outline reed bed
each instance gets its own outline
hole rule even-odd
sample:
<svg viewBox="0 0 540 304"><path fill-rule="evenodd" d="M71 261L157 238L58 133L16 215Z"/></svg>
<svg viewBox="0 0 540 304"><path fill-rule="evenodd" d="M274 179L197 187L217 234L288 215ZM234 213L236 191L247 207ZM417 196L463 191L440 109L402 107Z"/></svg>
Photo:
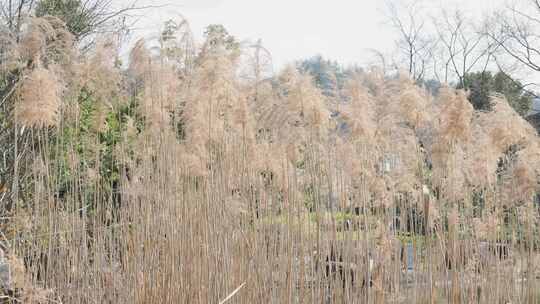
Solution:
<svg viewBox="0 0 540 304"><path fill-rule="evenodd" d="M540 302L539 204L540 176L540 150L538 133L500 97L492 96L493 110L485 112L474 111L464 92L445 87L435 97L403 75L383 75L376 69L356 73L332 96L324 95L311 78L290 66L274 76L264 78L261 52L230 48L230 41L221 36L210 36L199 48L187 35L185 21L156 41L142 39L133 48L127 69L119 66L116 40L106 36L89 52L79 55L60 23L50 18L29 19L24 39L10 41L9 52L2 53L2 74L11 80L2 107L2 147L1 244L12 279L2 299L7 303L534 303Z"/></svg>

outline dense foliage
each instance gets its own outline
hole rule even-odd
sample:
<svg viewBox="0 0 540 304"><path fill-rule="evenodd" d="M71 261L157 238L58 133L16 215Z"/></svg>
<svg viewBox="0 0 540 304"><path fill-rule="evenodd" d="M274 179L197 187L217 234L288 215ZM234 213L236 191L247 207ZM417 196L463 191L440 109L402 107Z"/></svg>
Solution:
<svg viewBox="0 0 540 304"><path fill-rule="evenodd" d="M475 109L484 110L490 110L490 97L496 94L501 94L508 102L520 115L524 116L529 110L534 96L529 92L524 89L522 84L502 72L499 72L493 75L491 72L487 71L486 72L470 73L464 76L464 87L458 84L458 88L463 89L463 88L469 91L469 98Z"/></svg>

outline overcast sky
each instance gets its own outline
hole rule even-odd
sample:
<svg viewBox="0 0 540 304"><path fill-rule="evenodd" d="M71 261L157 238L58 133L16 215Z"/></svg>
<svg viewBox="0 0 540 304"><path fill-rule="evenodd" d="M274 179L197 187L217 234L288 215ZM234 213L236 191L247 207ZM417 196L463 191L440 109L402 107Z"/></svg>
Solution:
<svg viewBox="0 0 540 304"><path fill-rule="evenodd" d="M393 50L395 33L389 26L385 12L384 0L211 0L183 0L155 1L147 0L147 4L167 4L164 8L150 10L139 23L139 35L158 31L163 21L180 14L187 18L196 37L200 42L205 27L209 24L222 23L230 32L240 40L261 38L265 46L272 53L274 65L278 68L289 62L319 54L344 64L357 63L362 65L374 59L369 49L376 49L388 53ZM444 6L450 9L458 7L467 12L468 18L478 18L502 4L504 0L425 0L424 5L434 7ZM394 0L399 3L407 0Z"/></svg>

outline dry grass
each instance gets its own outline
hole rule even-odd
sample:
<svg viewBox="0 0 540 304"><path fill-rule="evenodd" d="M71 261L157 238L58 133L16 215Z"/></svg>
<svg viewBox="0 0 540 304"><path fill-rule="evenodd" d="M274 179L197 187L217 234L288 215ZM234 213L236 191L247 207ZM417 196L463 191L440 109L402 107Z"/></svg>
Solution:
<svg viewBox="0 0 540 304"><path fill-rule="evenodd" d="M310 77L288 67L271 83L260 80L245 82L237 76L243 60L219 45L198 55L193 68L179 70L179 61L171 59L172 54L190 54L191 50L170 50L188 44L166 44L166 50L149 50L145 41L138 42L131 55L129 70L120 70L113 62L115 48L105 43L68 65L46 60L53 39L43 39L42 30L53 31L41 21L39 30L21 41L25 60L40 58L40 65L26 67L13 99L13 155L8 188L2 191L2 245L12 257L24 284L9 295L29 302L31 297L52 303L517 303L538 303L539 211L534 197L540 190L540 144L534 131L501 99L495 96L493 112L475 113L463 93L446 87L434 98L404 77L389 79L376 72L354 75L342 91L343 101L328 100L316 87ZM89 106L80 92L92 97ZM61 81L63 75L73 75L77 78Z"/></svg>

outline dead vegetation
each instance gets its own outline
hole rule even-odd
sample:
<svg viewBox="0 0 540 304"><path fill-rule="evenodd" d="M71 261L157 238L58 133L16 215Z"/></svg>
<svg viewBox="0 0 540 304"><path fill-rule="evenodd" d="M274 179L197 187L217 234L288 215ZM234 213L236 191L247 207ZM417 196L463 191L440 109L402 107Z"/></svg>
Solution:
<svg viewBox="0 0 540 304"><path fill-rule="evenodd" d="M23 39L2 52L2 75L14 75L18 79L7 86L2 108L2 187L0 191L2 246L11 257L10 270L17 292L4 286L6 301L30 303L406 303L536 303L538 299L538 241L540 174L539 138L533 128L510 108L505 100L494 95L492 112L475 112L463 92L444 87L438 96L432 96L403 75L391 77L374 70L355 74L341 91L342 101L323 95L310 78L289 67L269 81L257 75L239 78L237 70L258 72L265 67L244 68L258 61L243 61L237 50L225 44L231 41L210 35L201 52L197 52L183 22L179 37L171 30L157 49L148 41L141 41L133 48L127 70L114 63L114 46L106 40L86 55L78 54L56 19L30 19Z"/></svg>

